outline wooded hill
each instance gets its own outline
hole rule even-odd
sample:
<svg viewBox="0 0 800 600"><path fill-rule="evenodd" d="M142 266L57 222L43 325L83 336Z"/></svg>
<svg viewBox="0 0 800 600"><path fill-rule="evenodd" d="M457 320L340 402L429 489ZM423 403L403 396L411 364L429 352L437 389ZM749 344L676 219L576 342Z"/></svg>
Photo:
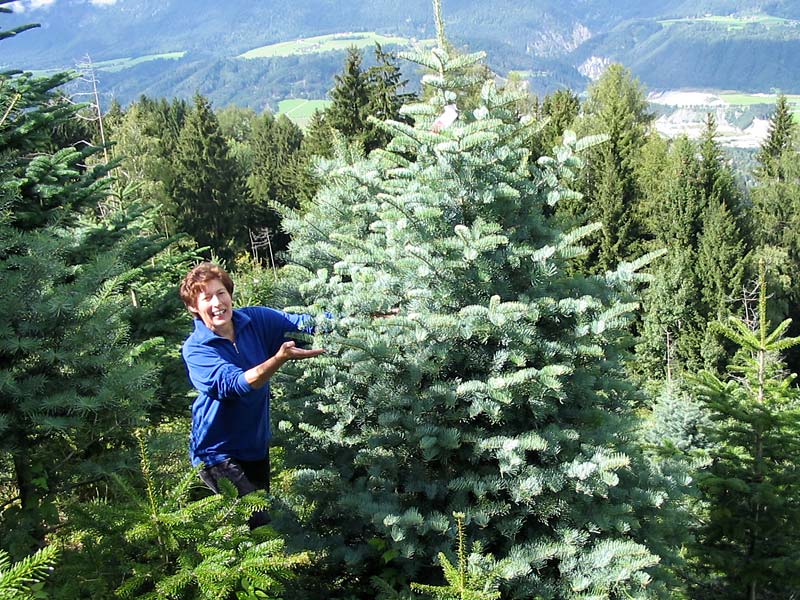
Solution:
<svg viewBox="0 0 800 600"><path fill-rule="evenodd" d="M328 94L332 102L302 131L286 117L234 106L217 108L199 93L192 100L145 97L104 110L63 95L69 73L42 77L18 71L0 72L0 297L6 316L0 323L0 598L185 600L410 600L414 598L581 600L786 600L800 591L800 391L794 378L800 365L800 138L786 95L779 96L747 187L738 185L709 113L699 140L658 136L641 84L622 64L611 65L582 98L572 89L536 97L513 81L501 86L479 54L463 54L448 44L438 2L436 47L409 57L425 73L419 95L408 94L393 54L376 52L372 68L350 50ZM209 257L223 262L235 279L235 306L266 304L308 314L317 328L310 345L327 351L309 361L284 363L272 382L272 487L239 497L231 484L216 494L202 486L186 455L192 396L179 349L193 324L176 291L189 266ZM248 516L267 507L273 522L249 531ZM19 33L0 28L3 47Z"/></svg>
<svg viewBox="0 0 800 600"><path fill-rule="evenodd" d="M12 17L18 23L38 21L48 33L9 40L1 63L35 69L72 68L89 54L94 62L181 52L181 59L150 61L112 72L103 69L103 88L125 105L142 93L189 98L198 90L219 105L234 103L261 109L287 97L321 98L344 55L339 52L247 61L234 57L256 47L310 36L351 31L371 31L422 40L435 35L430 21L414 16L426 13L426 0L412 0L408 2L316 0L301 2L276 1L266 4L234 0L223 5L205 0L155 2L151 0L123 0L101 5L71 0L60 0L35 10L27 0L16 4L27 9ZM490 57L490 67L502 76L513 70L525 72L533 90L542 94L562 87L583 90L590 80L578 69L590 56L602 61L623 62L650 90L686 87L767 91L775 87L787 93L800 91L800 72L789 67L800 43L799 9L788 1L766 3L753 0L690 2L681 1L618 3L603 0L523 3L499 0L487 3L470 0L451 0L445 4L451 39L459 47L485 50ZM735 16L721 21L707 20L704 15ZM761 20L746 20L760 14ZM767 21L764 16L783 20Z"/></svg>

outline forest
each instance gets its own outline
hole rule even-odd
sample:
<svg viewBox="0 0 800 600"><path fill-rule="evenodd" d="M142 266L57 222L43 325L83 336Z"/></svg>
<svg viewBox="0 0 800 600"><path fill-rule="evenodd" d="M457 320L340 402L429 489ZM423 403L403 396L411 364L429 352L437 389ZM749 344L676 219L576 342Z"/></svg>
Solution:
<svg viewBox="0 0 800 600"><path fill-rule="evenodd" d="M303 131L287 118L232 105L218 110L199 92L191 100L143 96L126 106L73 98L64 91L77 74L34 75L20 67L0 73L0 299L9 316L0 326L0 599L105 599L120 598L340 600L483 599L591 600L614 599L786 600L800 595L800 352L800 134L785 96L779 96L751 172L740 174L718 141L712 114L700 139L662 139L654 129L643 86L623 64L612 64L583 97L568 88L536 97L518 80L497 83L483 52L465 53L449 44L439 0L432 0L437 45L422 52L350 49L327 95L332 102ZM231 484L214 494L204 486L187 453L193 394L180 353L193 323L177 292L186 271L202 260L218 261L235 279L235 306L265 305L311 316L317 331L303 339L324 355L284 365L272 381L272 488L239 497ZM0 30L0 40L44 33L25 25ZM269 510L270 524L250 530L247 518L256 510ZM419 83L405 80L409 62L422 74ZM9 0L0 0L0 18L11 11Z"/></svg>

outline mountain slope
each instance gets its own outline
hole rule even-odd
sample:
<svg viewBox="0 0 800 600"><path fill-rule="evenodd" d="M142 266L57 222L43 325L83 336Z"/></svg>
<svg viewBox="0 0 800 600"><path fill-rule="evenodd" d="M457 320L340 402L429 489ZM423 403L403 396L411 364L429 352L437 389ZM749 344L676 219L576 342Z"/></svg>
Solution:
<svg viewBox="0 0 800 600"><path fill-rule="evenodd" d="M42 28L5 41L0 67L35 69L72 67L88 55L95 61L185 51L182 60L156 61L117 73L103 73L104 86L125 103L140 93L187 96L198 89L218 103L240 102L256 107L268 106L276 99L298 94L315 98L328 89L344 55L327 54L296 59L260 59L244 64L234 57L252 48L304 37L347 31L370 31L419 39L435 36L431 0L272 0L268 2L192 0L20 0L13 5L25 11L4 18L2 28L33 21L42 23ZM626 63L647 87L657 89L690 87L726 89L800 91L800 71L791 67L800 45L800 29L796 21L746 24L738 16L729 23L703 20L703 14L771 15L791 19L800 18L800 3L795 0L540 0L531 3L515 0L442 0L448 37L459 47L487 51L490 66L504 76L509 69L529 72L532 90L541 93L565 86L580 91L589 81L577 68L589 61L599 65L614 61Z"/></svg>

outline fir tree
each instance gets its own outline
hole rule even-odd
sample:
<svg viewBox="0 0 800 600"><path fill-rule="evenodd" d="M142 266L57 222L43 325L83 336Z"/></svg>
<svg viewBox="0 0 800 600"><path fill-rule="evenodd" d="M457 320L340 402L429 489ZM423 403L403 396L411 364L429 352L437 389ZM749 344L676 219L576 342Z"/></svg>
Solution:
<svg viewBox="0 0 800 600"><path fill-rule="evenodd" d="M792 113L789 107L788 100L784 94L779 94L776 103L775 109L771 115L769 129L767 137L761 145L757 158L759 165L756 173L760 180L772 178L782 180L784 176L780 163L780 159L785 152L792 148L796 127Z"/></svg>
<svg viewBox="0 0 800 600"><path fill-rule="evenodd" d="M643 221L649 230L653 246L667 248L666 264L659 268L654 284L645 294L645 310L636 367L648 377L662 379L667 358L673 372L705 366L719 368L725 363L730 354L707 329L707 323L729 315L731 303L740 296L746 265L746 248L735 211L739 209L739 194L717 143L713 118L709 117L706 132L698 146L684 136L675 140L667 152L662 144L650 144L655 160L639 166L642 187L648 193L643 204ZM660 173L655 165L659 160L667 163Z"/></svg>
<svg viewBox="0 0 800 600"><path fill-rule="evenodd" d="M178 140L173 160L174 178L170 191L176 205L179 231L190 234L201 246L207 247L220 258L232 258L237 252L245 249L249 240L242 226L248 212L241 183L236 178L237 172L235 164L228 154L228 148L220 129L218 121L207 100L199 95L195 95L194 108L186 118Z"/></svg>
<svg viewBox="0 0 800 600"><path fill-rule="evenodd" d="M659 201L649 203L655 210L648 220L656 248L665 248L667 252L655 269L653 282L644 295L644 311L634 368L648 378L662 379L666 376L676 375L685 369L691 371L702 367L701 352L706 320L701 309L701 285L696 268L698 241L703 225L703 209L705 201L700 183L700 170L693 142L684 137L673 142L667 156L667 165L662 175L666 182L657 188Z"/></svg>
<svg viewBox="0 0 800 600"><path fill-rule="evenodd" d="M757 321L753 323L731 317L726 323L717 326L717 330L740 348L724 379L705 371L695 379L695 391L708 408L715 423L705 434L717 445L712 452L710 469L698 479L698 486L707 506L707 514L702 520L694 553L704 569L711 573L722 573L727 585L726 597L757 598L790 597L800 586L797 551L800 528L800 478L797 471L800 449L798 442L798 420L800 408L794 374L787 375L780 353L800 343L800 338L784 337L790 324L787 319L771 332L767 320L767 294L762 275Z"/></svg>
<svg viewBox="0 0 800 600"><path fill-rule="evenodd" d="M573 91L566 89L561 89L544 97L538 111L534 109L545 121L541 134L535 138L531 151L534 156L549 155L555 147L559 146L564 132L572 127L580 109L580 102L577 96Z"/></svg>
<svg viewBox="0 0 800 600"><path fill-rule="evenodd" d="M737 226L736 219L724 201L711 198L711 203L707 209L702 233L698 242L696 269L697 277L701 287L701 310L707 321L724 320L731 314L733 302L740 296L744 284L746 260L744 242ZM722 368L730 355L707 327L706 339L701 352L704 364L708 368Z"/></svg>
<svg viewBox="0 0 800 600"><path fill-rule="evenodd" d="M79 107L50 102L55 88L70 79L66 73L44 78L7 72L0 75L0 258L3 285L0 294L6 313L0 343L0 434L0 450L9 463L11 483L3 488L2 543L15 557L27 553L31 546L40 546L48 531L59 524L62 513L56 508L68 498L92 488L104 475L123 464L131 427L144 421L155 402L156 369L147 359L159 340L150 340L132 324L136 307L134 287L159 270L163 251L170 241L148 234L148 214L118 211L98 221L98 205L106 200L111 184L106 172L115 164L89 164L94 148L51 150L53 128L71 117Z"/></svg>
<svg viewBox="0 0 800 600"><path fill-rule="evenodd" d="M319 156L328 158L332 157L333 148L331 130L328 124L328 119L326 111L316 110L312 116L305 131L302 146L304 153L309 156Z"/></svg>
<svg viewBox="0 0 800 600"><path fill-rule="evenodd" d="M332 103L324 112L324 121L320 118L310 126L310 135L314 141L312 153L330 157L330 129L334 129L349 140L361 143L367 153L376 148L382 147L390 140L387 133L369 122L369 118L405 120L399 113L400 107L413 96L402 91L407 82L403 77L394 53L384 51L380 44L375 44L375 64L365 70L362 66L363 57L361 52L355 48L348 50L342 73L335 76L335 85L329 93ZM321 135L314 133L314 128L322 127Z"/></svg>
<svg viewBox="0 0 800 600"><path fill-rule="evenodd" d="M256 123L252 137L253 166L252 171L247 179L247 185L253 204L253 211L246 222L253 232L259 232L266 229L271 237L273 252L283 251L286 247L288 240L281 228L279 213L275 206L295 208L299 206L301 185L298 185L302 171L309 167L300 152L303 138L302 131L283 114L277 118L266 112Z"/></svg>
<svg viewBox="0 0 800 600"><path fill-rule="evenodd" d="M397 63L395 53L384 51L380 44L376 43L374 52L376 64L367 69L367 77L369 84L369 99L366 108L367 114L381 121L389 119L403 120L400 116L400 109L403 104L411 100L412 96L402 91L407 83L403 76ZM387 133L374 125L368 125L364 141L365 150L367 153L373 149L385 146L391 138Z"/></svg>
<svg viewBox="0 0 800 600"><path fill-rule="evenodd" d="M641 225L637 219L639 196L634 171L638 155L647 138L653 117L647 110L645 95L638 81L620 64L610 66L600 79L590 87L576 129L581 134L605 134L609 140L589 154L581 188L585 198L577 204L569 203L563 208L579 215L579 221L600 222L603 227L603 239L592 239L592 254L587 267L594 272L602 272L624 260L629 260L641 252Z"/></svg>
<svg viewBox="0 0 800 600"><path fill-rule="evenodd" d="M699 311L700 302L699 289L694 266L696 258L693 249L675 245L667 249L667 254L660 259L652 274L652 282L644 294L643 303L643 319L640 327L635 359L631 363L632 370L648 379L671 380L702 367L701 349L704 338L705 321Z"/></svg>
<svg viewBox="0 0 800 600"><path fill-rule="evenodd" d="M319 178L325 182L305 216L289 219L291 265L301 279L303 310L336 314L334 329L321 340L329 352L318 362L287 374L293 380L275 410L297 492L310 503L302 521L331 555L347 564L354 585L386 562L409 582L436 583L421 565L450 546L447 514L464 512L467 531L492 555L509 559L503 583L511 597L580 598L644 597L648 594L649 571L659 559L645 546L661 538L656 520L646 516L666 499L635 451L624 442L631 424L630 390L622 378L620 338L631 306L622 302L624 282L632 267L611 274L620 288L603 279L568 275L567 265L592 227L563 234L548 219L549 206L574 195L565 185L580 162L574 152L585 144L568 135L553 159L530 157L527 149L536 130L535 120L519 120L513 109L520 97L498 91L491 81L484 83L476 110L458 110L456 121L434 133L433 124L448 105L459 104L461 91L472 89L479 55L452 56L439 45L434 51L412 57L431 72L423 82L431 87L428 101L403 107L415 126L389 120L382 126L394 136L386 149L364 158L357 149L340 147L335 159L320 165ZM318 329L331 329L328 320L319 318Z"/></svg>
<svg viewBox="0 0 800 600"><path fill-rule="evenodd" d="M136 432L139 448L139 469L128 477L116 473L98 501L78 505L68 528L69 539L80 548L79 554L67 547L61 580L51 586L52 597L65 600L79 597L157 599L165 598L206 599L251 598L281 598L285 582L292 578L294 569L309 563L308 553L286 554L283 539L267 527L251 533L246 521L254 509L267 507L268 501L262 493L239 498L232 484L224 483L218 495L198 494L199 480L196 469L183 470L177 474L171 469L156 469L150 444L141 432ZM87 560L95 567L87 571Z"/></svg>
<svg viewBox="0 0 800 600"><path fill-rule="evenodd" d="M151 113L147 112L144 104L134 102L110 131L110 137L113 142L113 156L119 161L115 173L118 188L122 190L135 190L135 194L129 193L124 195L128 201L134 196L137 201L153 208L162 216L156 224L159 231L167 235L174 235L178 228L176 222L177 208L168 193L173 177L171 157L165 153L164 142Z"/></svg>
<svg viewBox="0 0 800 600"><path fill-rule="evenodd" d="M496 600L500 598L500 593L497 589L499 581L502 577L502 564L498 564L492 557L483 555L479 544L474 544L469 555L467 556L464 527L464 515L460 513L454 513L457 524L457 560L454 565L443 552L438 557L448 586L436 586L411 583L412 589L417 592L439 600Z"/></svg>
<svg viewBox="0 0 800 600"><path fill-rule="evenodd" d="M366 72L362 67L363 56L357 48L350 48L347 53L342 73L335 76L335 85L329 93L331 104L326 110L326 120L329 126L348 138L354 140L359 139L363 142L362 136L367 128L367 108L369 101L369 91L370 83Z"/></svg>
<svg viewBox="0 0 800 600"><path fill-rule="evenodd" d="M800 284L796 276L800 262L800 156L797 148L791 114L786 118L777 119L778 112L773 117L773 134L762 145L760 153L763 168L756 170L757 182L751 191L752 208L750 212L749 232L752 237L753 255L752 265L763 259L769 263L770 288L774 296L769 307L772 319L777 322L792 317L792 334L796 334L799 314L797 309L800 298ZM786 358L792 371L799 367L796 351L790 351Z"/></svg>
<svg viewBox="0 0 800 600"><path fill-rule="evenodd" d="M712 112L706 115L705 127L699 143L700 159L700 177L702 187L707 206L719 202L724 202L729 212L735 215L741 210L741 193L737 187L733 171L729 165L718 139L716 120Z"/></svg>

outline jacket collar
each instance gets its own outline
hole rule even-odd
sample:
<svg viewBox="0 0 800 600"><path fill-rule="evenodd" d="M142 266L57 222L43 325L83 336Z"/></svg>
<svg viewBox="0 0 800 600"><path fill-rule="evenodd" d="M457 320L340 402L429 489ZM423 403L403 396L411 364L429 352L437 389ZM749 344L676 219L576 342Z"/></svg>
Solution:
<svg viewBox="0 0 800 600"><path fill-rule="evenodd" d="M221 339L223 338L210 330L205 324L201 318L197 317L194 320L195 327L193 336L197 342L203 344L215 339ZM240 331L250 323L251 319L248 315L238 309L233 309L232 321L236 332Z"/></svg>

